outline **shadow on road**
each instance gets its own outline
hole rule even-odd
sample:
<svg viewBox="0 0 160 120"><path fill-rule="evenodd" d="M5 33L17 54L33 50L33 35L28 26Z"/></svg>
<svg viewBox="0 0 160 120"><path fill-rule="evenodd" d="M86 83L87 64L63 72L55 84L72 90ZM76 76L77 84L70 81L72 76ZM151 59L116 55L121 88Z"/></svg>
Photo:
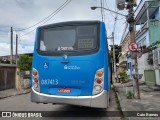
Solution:
<svg viewBox="0 0 160 120"><path fill-rule="evenodd" d="M74 106L68 105L63 105L65 106L61 106L56 109L53 110L55 111L46 111L42 112L43 116L54 117L63 117L61 116L66 117L117 117L115 116L120 117L121 115L119 111L107 111L104 109L93 108L85 107Z"/></svg>

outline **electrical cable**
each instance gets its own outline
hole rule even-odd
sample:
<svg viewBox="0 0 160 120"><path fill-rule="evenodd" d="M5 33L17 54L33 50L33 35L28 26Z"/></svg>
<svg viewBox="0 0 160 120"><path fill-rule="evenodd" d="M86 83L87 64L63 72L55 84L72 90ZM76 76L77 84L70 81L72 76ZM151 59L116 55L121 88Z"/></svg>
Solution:
<svg viewBox="0 0 160 120"><path fill-rule="evenodd" d="M106 5L107 9L110 9L107 3L107 0L105 0ZM112 16L112 17L116 18L115 17L111 11L110 13Z"/></svg>
<svg viewBox="0 0 160 120"><path fill-rule="evenodd" d="M42 24L42 25L46 23L51 19L57 14L65 7L73 0L71 0L67 3L65 4L67 5L65 5L61 8L52 16L46 21L43 23Z"/></svg>
<svg viewBox="0 0 160 120"><path fill-rule="evenodd" d="M54 13L48 20L43 22L41 25L45 24L47 22L51 19L57 14L65 7L73 0L70 0L68 3L64 4L57 9ZM34 31L36 28L34 28L34 29L20 36L21 37L22 37ZM69 0L67 0L67 1L68 1Z"/></svg>
<svg viewBox="0 0 160 120"><path fill-rule="evenodd" d="M30 26L23 29L18 29L20 30L16 29L18 30L14 29L14 31L23 31L31 28L41 23L50 17L54 14L55 14L55 12L67 3L69 0L67 0L57 9L56 10L56 11L54 11L49 15L40 21L36 23L35 24Z"/></svg>

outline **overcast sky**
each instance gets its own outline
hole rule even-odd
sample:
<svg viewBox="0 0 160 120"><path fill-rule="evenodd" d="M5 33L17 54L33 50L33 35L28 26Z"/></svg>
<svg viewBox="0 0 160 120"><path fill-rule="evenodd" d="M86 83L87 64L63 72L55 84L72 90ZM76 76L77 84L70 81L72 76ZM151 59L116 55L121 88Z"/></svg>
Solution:
<svg viewBox="0 0 160 120"><path fill-rule="evenodd" d="M17 30L29 27L39 22L45 18L53 12L63 4L66 0L0 0L0 52L0 56L7 55L11 54L10 53L10 27L13 27L14 31L14 54L15 52L15 35L23 36L19 38L18 53L28 53L33 52L34 41L35 35L35 27L43 25L53 23L66 21L87 20L102 20L101 14L101 10L100 9L92 10L89 8L92 6L101 6L100 2L101 0L73 0L69 3L60 11L53 17L44 24L43 24L45 21L31 28L24 31L15 31ZM118 20L116 25L115 34L115 43L119 45L121 38L125 24L126 21L124 17L120 16L118 16ZM108 36L112 34L114 23L114 18L115 14L113 12L112 15L109 11L105 11L105 22ZM115 0L103 0L101 1L104 1L104 7L113 10L115 10ZM127 14L127 10L123 10L125 11L117 11L123 14ZM108 44L112 44L112 40L108 40Z"/></svg>

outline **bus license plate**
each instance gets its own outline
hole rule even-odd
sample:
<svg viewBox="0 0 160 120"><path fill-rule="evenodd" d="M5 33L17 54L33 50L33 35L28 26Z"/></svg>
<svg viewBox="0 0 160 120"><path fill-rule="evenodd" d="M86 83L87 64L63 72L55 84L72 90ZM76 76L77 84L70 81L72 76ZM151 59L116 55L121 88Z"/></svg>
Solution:
<svg viewBox="0 0 160 120"><path fill-rule="evenodd" d="M70 91L70 88L59 88L58 91L60 93L70 93L71 89Z"/></svg>

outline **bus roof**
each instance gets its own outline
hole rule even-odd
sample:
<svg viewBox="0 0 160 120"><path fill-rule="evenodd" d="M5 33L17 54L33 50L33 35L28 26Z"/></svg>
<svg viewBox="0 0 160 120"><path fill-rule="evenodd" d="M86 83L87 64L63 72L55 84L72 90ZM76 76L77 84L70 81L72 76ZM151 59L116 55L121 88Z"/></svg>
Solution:
<svg viewBox="0 0 160 120"><path fill-rule="evenodd" d="M46 28L52 26L58 26L71 25L85 24L98 24L102 21L95 20L97 21L72 21L60 22L46 25L42 26L37 27L39 28Z"/></svg>

